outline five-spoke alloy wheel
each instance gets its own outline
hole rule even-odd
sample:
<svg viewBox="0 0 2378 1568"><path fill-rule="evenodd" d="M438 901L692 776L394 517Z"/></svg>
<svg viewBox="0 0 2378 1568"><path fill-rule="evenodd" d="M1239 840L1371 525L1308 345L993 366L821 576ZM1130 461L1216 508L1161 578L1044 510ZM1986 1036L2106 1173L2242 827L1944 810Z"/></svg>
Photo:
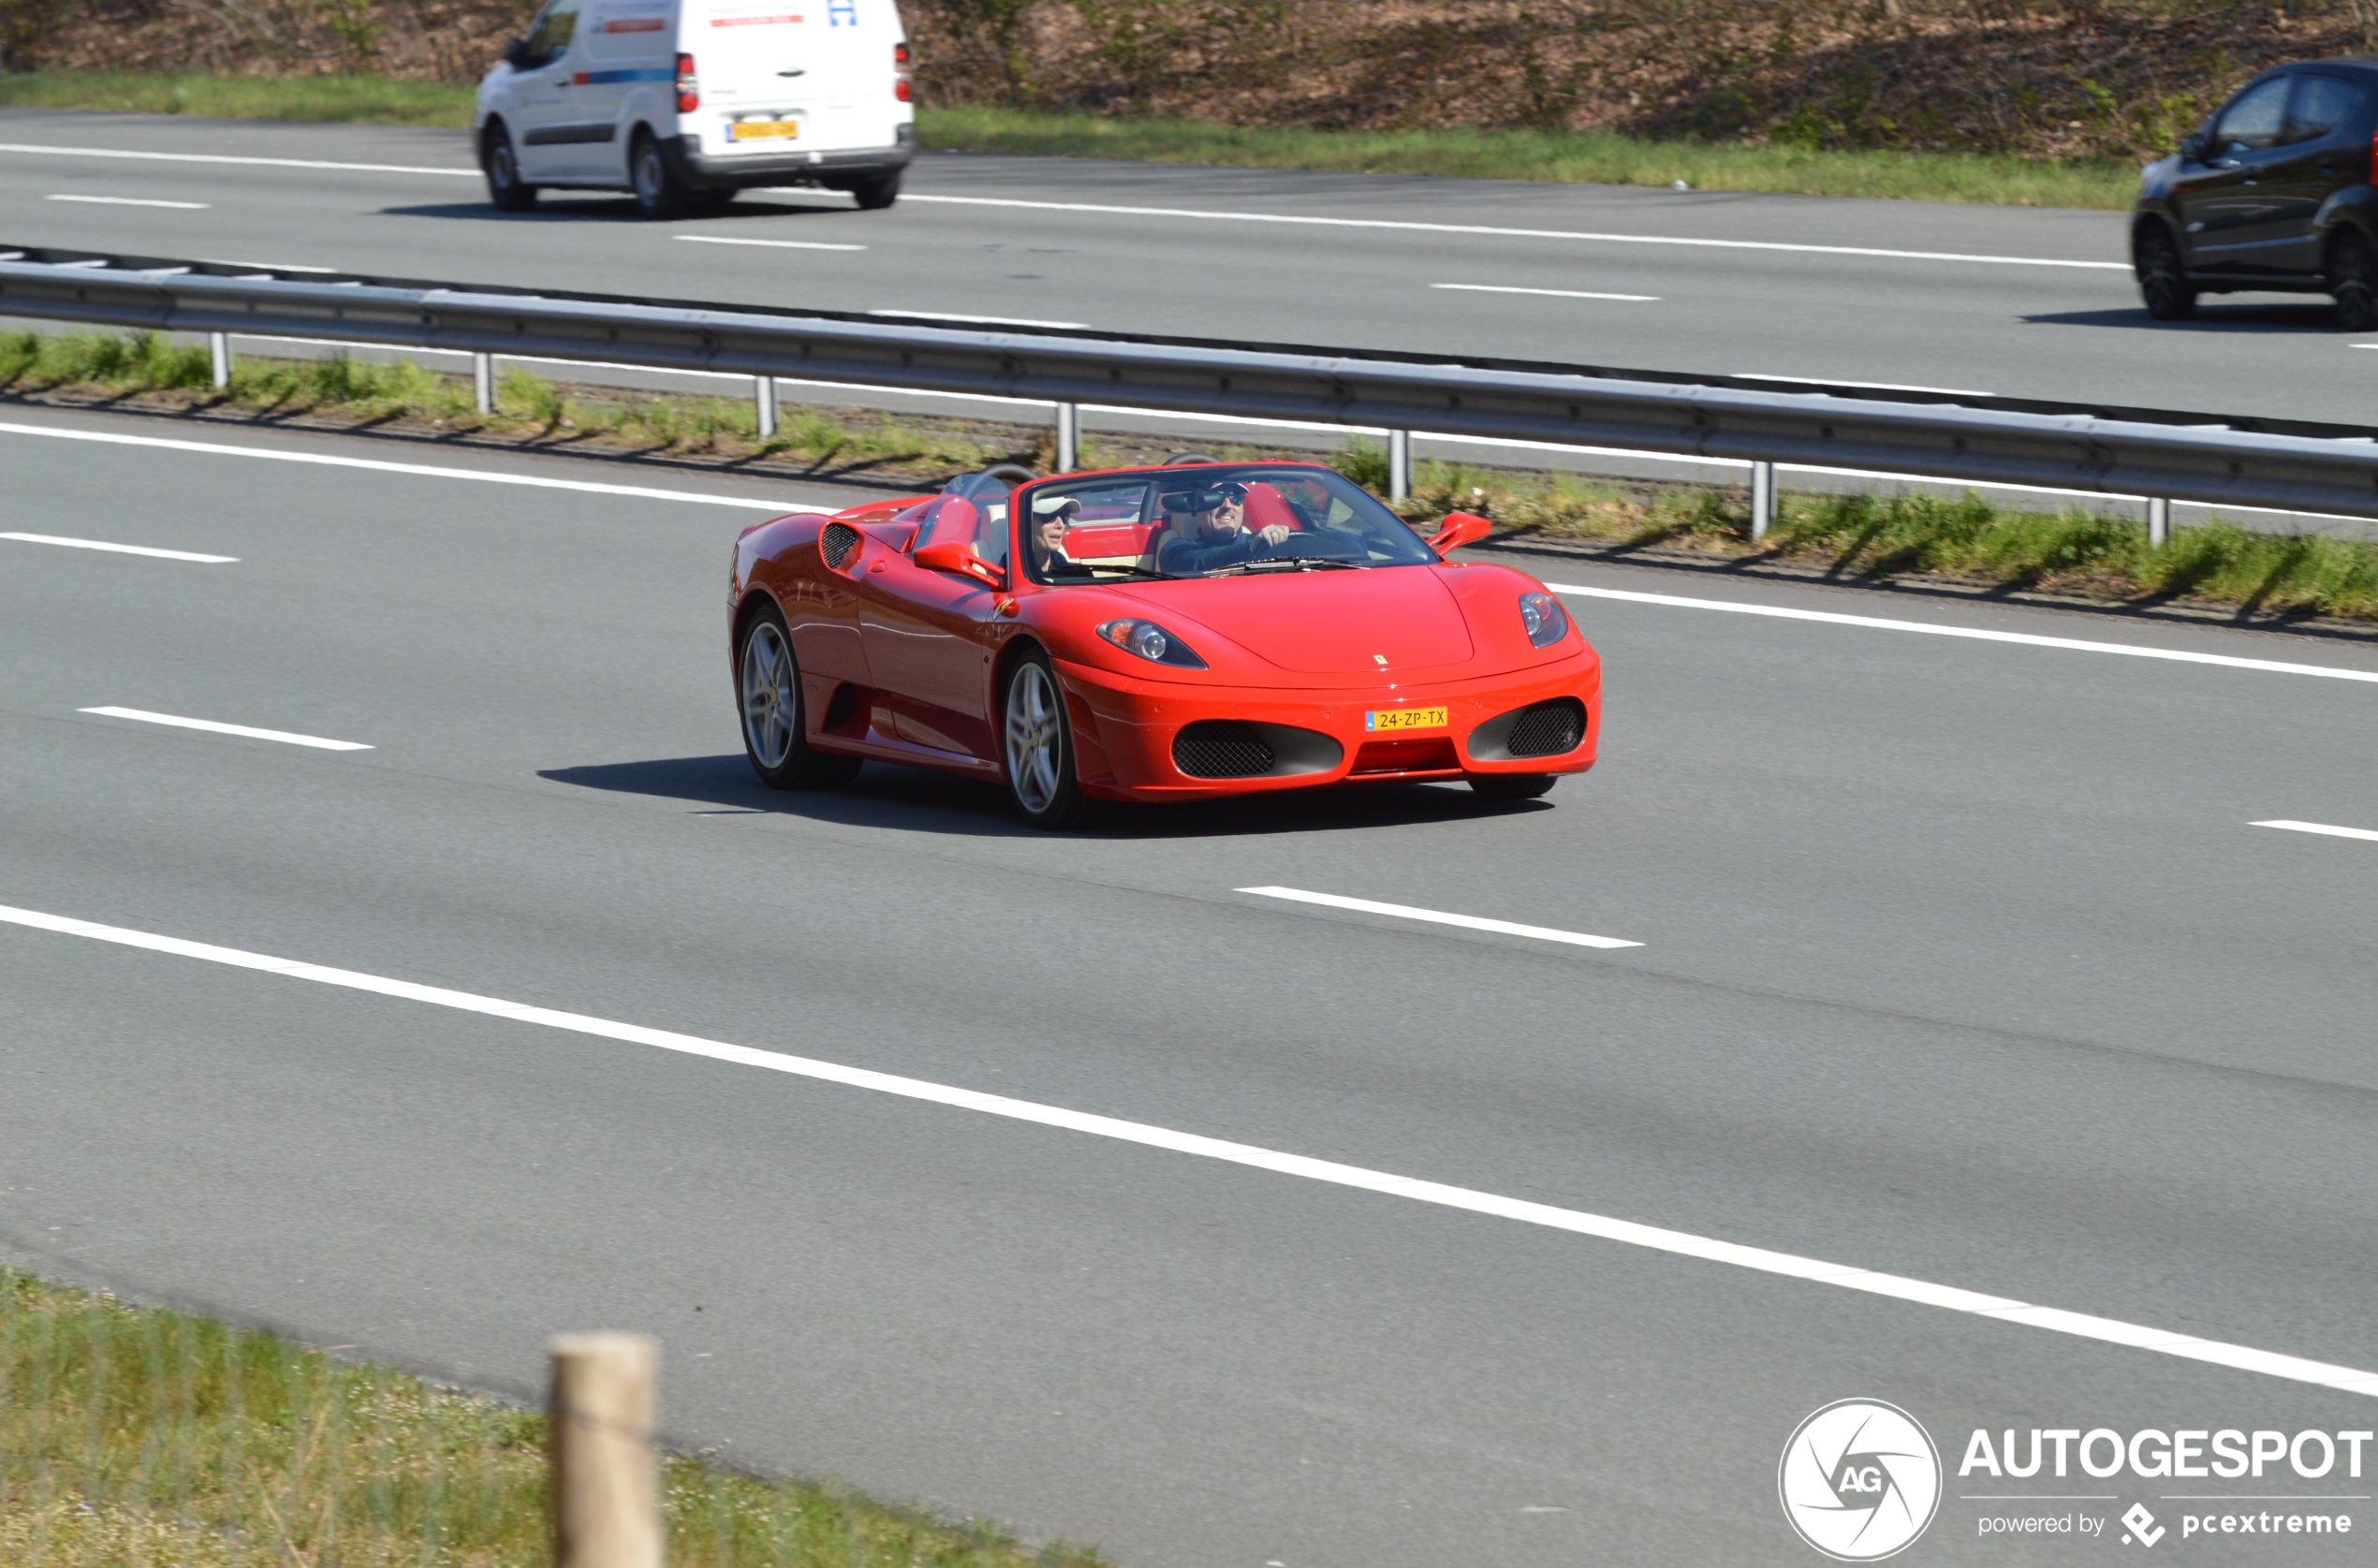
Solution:
<svg viewBox="0 0 2378 1568"><path fill-rule="evenodd" d="M1064 826L1079 815L1083 801L1075 772L1073 747L1064 700L1047 656L1034 649L1019 657L1007 680L1003 705L1004 755L1010 793L1021 815L1035 828L1053 828Z"/></svg>
<svg viewBox="0 0 2378 1568"><path fill-rule="evenodd" d="M860 758L815 751L806 743L800 672L781 614L771 606L754 615L745 626L739 663L739 682L743 736L748 755L758 777L771 788L789 789L846 783L862 766Z"/></svg>

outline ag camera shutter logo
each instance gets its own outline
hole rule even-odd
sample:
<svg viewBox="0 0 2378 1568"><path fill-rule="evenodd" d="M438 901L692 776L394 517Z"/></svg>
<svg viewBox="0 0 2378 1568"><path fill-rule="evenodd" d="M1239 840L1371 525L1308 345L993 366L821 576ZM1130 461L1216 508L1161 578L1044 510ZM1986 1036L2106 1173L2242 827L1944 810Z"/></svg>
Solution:
<svg viewBox="0 0 2378 1568"><path fill-rule="evenodd" d="M1827 1405L1805 1418L1787 1441L1779 1468L1779 1493L1785 1516L1800 1537L1823 1555L1842 1561L1874 1561L1892 1556L1919 1538L1934 1517L1941 1497L1942 1464L1936 1448L1923 1427L1902 1409L1876 1399L1851 1399Z"/></svg>

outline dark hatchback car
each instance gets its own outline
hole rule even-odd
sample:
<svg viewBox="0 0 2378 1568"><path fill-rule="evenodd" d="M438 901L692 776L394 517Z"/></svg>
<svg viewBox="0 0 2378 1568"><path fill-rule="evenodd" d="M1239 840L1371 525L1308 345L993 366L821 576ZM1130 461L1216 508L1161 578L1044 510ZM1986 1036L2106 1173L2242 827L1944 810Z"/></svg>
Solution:
<svg viewBox="0 0 2378 1568"><path fill-rule="evenodd" d="M2341 324L2356 332L2378 327L2378 192L2373 191L2373 135L2378 135L2378 61L2347 59L2292 65L2261 74L2240 90L2171 155L2145 168L2131 232L2135 270L2146 305L2158 320L2191 315L2200 294L2242 291L2325 292L2334 297Z"/></svg>

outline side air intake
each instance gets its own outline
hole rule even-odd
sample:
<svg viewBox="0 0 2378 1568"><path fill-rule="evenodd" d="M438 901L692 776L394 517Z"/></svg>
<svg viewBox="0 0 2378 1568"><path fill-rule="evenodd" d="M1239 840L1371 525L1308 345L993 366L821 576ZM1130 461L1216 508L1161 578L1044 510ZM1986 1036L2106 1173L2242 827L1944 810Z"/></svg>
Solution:
<svg viewBox="0 0 2378 1568"><path fill-rule="evenodd" d="M849 561L859 547L861 535L856 529L845 523L835 521L827 524L820 534L820 547L822 558L829 569L839 570Z"/></svg>

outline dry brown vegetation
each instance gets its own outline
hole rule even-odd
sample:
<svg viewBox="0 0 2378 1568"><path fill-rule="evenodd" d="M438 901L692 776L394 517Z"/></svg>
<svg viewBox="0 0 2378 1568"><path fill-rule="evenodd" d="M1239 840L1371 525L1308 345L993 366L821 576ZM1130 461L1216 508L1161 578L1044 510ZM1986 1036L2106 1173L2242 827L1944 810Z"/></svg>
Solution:
<svg viewBox="0 0 2378 1568"><path fill-rule="evenodd" d="M2351 52L2366 45L2378 0L2326 0L2297 7L2176 0L2086 0L2056 7L2029 0L906 0L929 101L1193 118L1236 125L1387 130L1459 128L1617 131L1636 136L1824 147L1989 152L2059 158L2154 155L2246 75L2279 61ZM368 71L399 79L471 81L534 8L529 0L0 0L0 50L9 69L269 73Z"/></svg>

